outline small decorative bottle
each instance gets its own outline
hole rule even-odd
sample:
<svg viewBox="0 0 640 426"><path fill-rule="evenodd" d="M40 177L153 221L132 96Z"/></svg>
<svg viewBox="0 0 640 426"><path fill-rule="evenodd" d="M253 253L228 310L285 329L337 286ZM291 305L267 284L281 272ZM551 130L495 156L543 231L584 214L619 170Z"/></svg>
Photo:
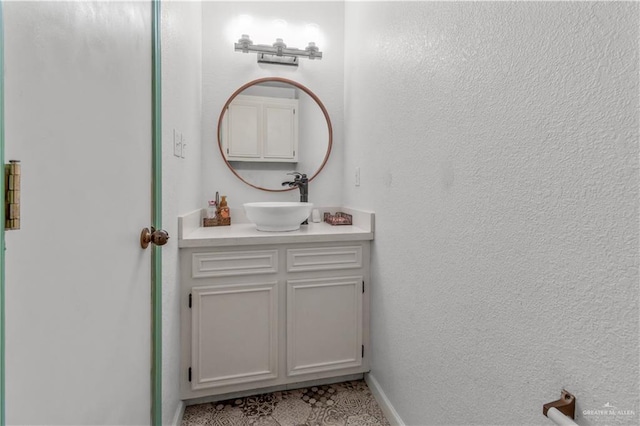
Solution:
<svg viewBox="0 0 640 426"><path fill-rule="evenodd" d="M216 202L215 200L211 200L208 202L208 206L206 215L207 219L215 219L216 217L217 207Z"/></svg>

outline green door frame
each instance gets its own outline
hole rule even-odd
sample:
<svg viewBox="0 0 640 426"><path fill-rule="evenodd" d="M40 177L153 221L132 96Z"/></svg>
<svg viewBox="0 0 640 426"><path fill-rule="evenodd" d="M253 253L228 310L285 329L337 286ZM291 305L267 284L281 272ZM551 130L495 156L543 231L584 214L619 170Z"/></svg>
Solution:
<svg viewBox="0 0 640 426"><path fill-rule="evenodd" d="M160 33L160 0L152 0L152 112L153 116L152 143L152 219L153 225L157 230L162 228L162 176L161 157L162 149L161 126L161 78ZM5 260L5 239L4 166L5 162L4 155L5 151L4 138L5 131L4 120L4 45L3 2L0 2L0 163L3 175L0 179L0 193L3 199L0 203L0 426L6 426L5 394ZM152 301L152 322L151 326L152 342L152 363L151 392L152 402L151 423L155 426L162 426L162 272L162 262L161 249L154 245L152 251Z"/></svg>

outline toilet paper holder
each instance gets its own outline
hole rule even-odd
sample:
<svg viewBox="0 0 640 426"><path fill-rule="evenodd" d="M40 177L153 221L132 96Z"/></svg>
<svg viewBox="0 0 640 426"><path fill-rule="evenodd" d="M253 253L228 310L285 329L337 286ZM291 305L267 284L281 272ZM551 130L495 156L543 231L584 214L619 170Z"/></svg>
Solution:
<svg viewBox="0 0 640 426"><path fill-rule="evenodd" d="M563 389L561 393L560 399L547 403L543 405L543 413L546 417L550 408L555 408L563 414L571 418L571 419L575 419L575 413L576 399L574 395Z"/></svg>

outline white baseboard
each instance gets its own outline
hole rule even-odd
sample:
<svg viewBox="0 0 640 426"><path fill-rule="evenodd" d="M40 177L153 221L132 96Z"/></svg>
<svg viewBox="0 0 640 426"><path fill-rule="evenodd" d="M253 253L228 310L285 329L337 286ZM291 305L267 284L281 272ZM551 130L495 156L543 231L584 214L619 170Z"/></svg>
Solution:
<svg viewBox="0 0 640 426"><path fill-rule="evenodd" d="M185 409L185 405L184 401L179 401L179 403L174 416L172 424L174 426L179 426L181 425Z"/></svg>
<svg viewBox="0 0 640 426"><path fill-rule="evenodd" d="M405 424L388 399L377 381L372 374L368 373L365 376L365 380L368 386L383 412L392 426L405 426Z"/></svg>

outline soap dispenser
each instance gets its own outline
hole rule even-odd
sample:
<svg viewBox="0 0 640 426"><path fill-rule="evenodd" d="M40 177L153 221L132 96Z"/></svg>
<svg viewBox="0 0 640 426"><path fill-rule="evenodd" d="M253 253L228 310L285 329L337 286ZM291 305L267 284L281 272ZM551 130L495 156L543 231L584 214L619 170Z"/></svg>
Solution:
<svg viewBox="0 0 640 426"><path fill-rule="evenodd" d="M221 218L226 219L230 218L230 211L228 205L227 206L226 196L221 196L221 198L219 206L219 214Z"/></svg>

